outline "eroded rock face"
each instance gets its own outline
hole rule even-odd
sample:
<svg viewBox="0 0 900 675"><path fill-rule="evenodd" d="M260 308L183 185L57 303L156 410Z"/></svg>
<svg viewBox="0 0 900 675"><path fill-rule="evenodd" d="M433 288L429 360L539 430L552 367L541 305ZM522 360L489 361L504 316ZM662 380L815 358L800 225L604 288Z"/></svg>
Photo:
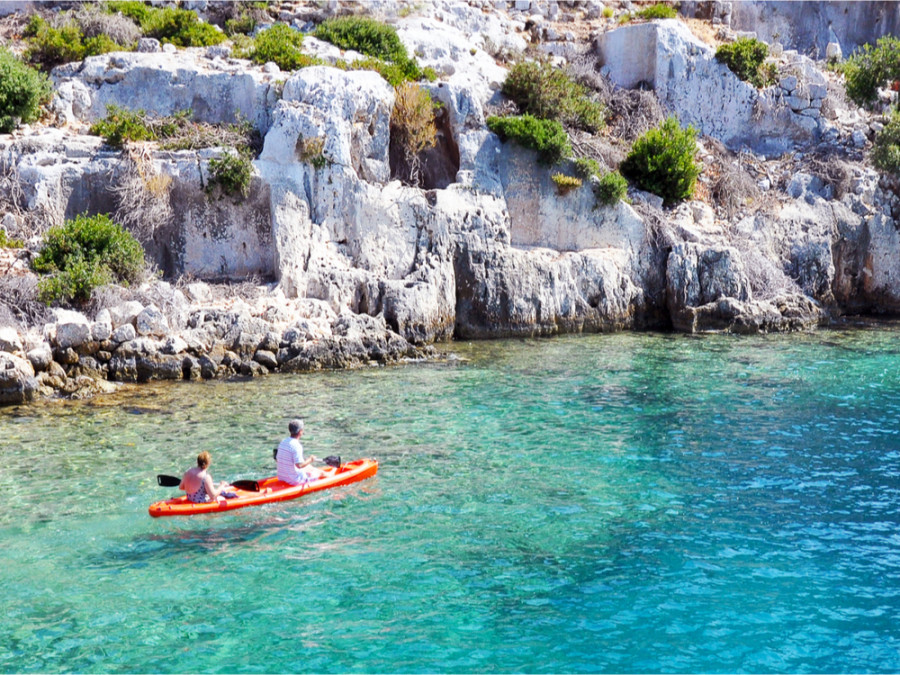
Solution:
<svg viewBox="0 0 900 675"><path fill-rule="evenodd" d="M630 89L645 84L655 90L665 111L676 116L682 125L691 124L702 133L715 137L734 150L745 146L767 155L781 155L797 143L810 143L818 138L824 126L810 101L824 98L824 80L797 55L796 77L791 93L798 87L797 76L805 88L804 93L785 102L779 86L760 90L741 80L715 58L715 50L695 37L683 23L673 19L627 26L599 35L594 46L606 72L617 85Z"/></svg>

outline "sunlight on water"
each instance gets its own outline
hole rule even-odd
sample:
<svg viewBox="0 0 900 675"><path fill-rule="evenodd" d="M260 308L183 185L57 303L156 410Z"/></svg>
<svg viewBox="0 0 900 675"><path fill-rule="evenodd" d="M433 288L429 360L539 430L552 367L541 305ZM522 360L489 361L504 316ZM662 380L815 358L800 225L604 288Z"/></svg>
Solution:
<svg viewBox="0 0 900 675"><path fill-rule="evenodd" d="M896 331L886 329L770 337L623 335L458 344L447 362L235 382L180 383L129 388L103 399L0 410L0 581L8 609L0 624L0 672L888 672L900 670L900 355ZM379 459L379 475L368 481L290 502L203 517L151 519L146 506L177 491L156 486L156 473L180 474L204 448L212 453L215 479L260 478L273 473L272 449L295 414L307 419L306 452Z"/></svg>

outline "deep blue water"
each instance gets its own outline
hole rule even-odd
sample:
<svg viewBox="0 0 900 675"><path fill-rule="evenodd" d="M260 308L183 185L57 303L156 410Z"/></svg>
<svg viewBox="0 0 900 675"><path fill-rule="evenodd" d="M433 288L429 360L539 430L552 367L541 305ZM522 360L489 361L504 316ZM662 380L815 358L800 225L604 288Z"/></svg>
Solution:
<svg viewBox="0 0 900 675"><path fill-rule="evenodd" d="M900 333L889 324L879 329L761 337L629 334L453 345L452 361L336 373L273 376L262 380L141 386L103 399L0 410L0 581L6 610L0 620L0 672L898 672L900 659ZM151 519L146 506L177 491L155 486L155 473L180 474L203 448L212 452L214 478L262 477L273 473L272 449L295 414L307 419L306 452L377 457L381 468L376 479L292 502L191 519Z"/></svg>

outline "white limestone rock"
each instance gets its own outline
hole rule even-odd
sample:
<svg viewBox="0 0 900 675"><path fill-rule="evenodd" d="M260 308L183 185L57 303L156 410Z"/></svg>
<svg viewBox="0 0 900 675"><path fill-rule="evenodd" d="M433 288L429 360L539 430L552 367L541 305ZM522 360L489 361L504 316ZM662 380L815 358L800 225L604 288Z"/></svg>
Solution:
<svg viewBox="0 0 900 675"><path fill-rule="evenodd" d="M16 329L10 326L2 326L0 329L0 351L12 353L13 352L21 351L23 348L23 344L18 332Z"/></svg>

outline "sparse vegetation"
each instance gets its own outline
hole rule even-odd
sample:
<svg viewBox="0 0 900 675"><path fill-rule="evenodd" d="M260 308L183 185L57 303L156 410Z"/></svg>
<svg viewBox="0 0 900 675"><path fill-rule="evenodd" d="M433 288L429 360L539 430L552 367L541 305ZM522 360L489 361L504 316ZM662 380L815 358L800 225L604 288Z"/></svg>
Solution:
<svg viewBox="0 0 900 675"><path fill-rule="evenodd" d="M198 47L219 44L226 39L226 34L212 25L201 21L196 12L174 7L154 7L132 0L111 0L104 5L108 12L114 14L119 13L132 19L139 25L144 35L158 39L164 43L170 43L180 47Z"/></svg>
<svg viewBox="0 0 900 675"><path fill-rule="evenodd" d="M17 239L13 239L9 237L4 229L0 229L0 248L20 248L24 247L24 241Z"/></svg>
<svg viewBox="0 0 900 675"><path fill-rule="evenodd" d="M647 20L662 19L669 19L677 17L677 10L675 7L665 3L657 3L639 10L634 14L639 18Z"/></svg>
<svg viewBox="0 0 900 675"><path fill-rule="evenodd" d="M602 169L598 161L592 158L585 157L581 157L574 160L573 164L576 175L584 179L588 179L596 175L600 175Z"/></svg>
<svg viewBox="0 0 900 675"><path fill-rule="evenodd" d="M435 73L429 69L422 69L414 58L410 57L398 36L395 28L368 17L356 16L346 16L326 20L317 27L315 36L346 50L354 50L375 59L345 66L351 69L369 69L377 71L395 86L402 80L417 81L424 78L435 79Z"/></svg>
<svg viewBox="0 0 900 675"><path fill-rule="evenodd" d="M564 195L574 189L581 187L583 183L582 179L575 176L571 176L561 173L556 173L550 176L557 188L558 194Z"/></svg>
<svg viewBox="0 0 900 675"><path fill-rule="evenodd" d="M664 203L668 204L691 197L701 168L694 162L697 150L696 141L697 131L692 127L682 129L675 117L670 117L658 127L650 130L636 140L630 152L620 167L622 174L632 180L642 189L653 193L663 198Z"/></svg>
<svg viewBox="0 0 900 675"><path fill-rule="evenodd" d="M620 201L626 200L627 190L628 185L626 179L617 171L612 171L599 174L596 179L592 184L593 191L598 203L608 206L614 205Z"/></svg>
<svg viewBox="0 0 900 675"><path fill-rule="evenodd" d="M218 158L210 159L209 164L210 180L207 188L210 193L218 186L226 195L245 197L248 195L252 176L252 164L248 153L238 151L233 153L227 152Z"/></svg>
<svg viewBox="0 0 900 675"><path fill-rule="evenodd" d="M874 165L883 172L900 176L900 112L895 110L887 124L876 135L871 156Z"/></svg>
<svg viewBox="0 0 900 675"><path fill-rule="evenodd" d="M900 39L889 36L884 36L878 40L875 46L868 44L864 45L842 64L839 67L845 78L846 93L853 102L860 106L870 106L877 101L879 88L887 86L890 82L900 79Z"/></svg>
<svg viewBox="0 0 900 675"><path fill-rule="evenodd" d="M576 82L563 70L556 68L546 59L537 61L521 61L513 65L502 87L502 92L516 103L521 113L531 115L538 118L555 120L595 133L605 126L603 106L590 98L588 90Z"/></svg>
<svg viewBox="0 0 900 675"><path fill-rule="evenodd" d="M520 116L502 117L492 116L487 119L487 126L503 140L512 139L520 145L538 151L538 162L547 165L552 165L558 163L571 154L572 151L568 136L560 123L554 120L544 120L527 114Z"/></svg>
<svg viewBox="0 0 900 675"><path fill-rule="evenodd" d="M94 216L81 215L61 226L51 228L46 234L43 248L31 264L36 272L46 275L38 284L38 294L41 301L49 305L54 302L88 301L94 288L111 283L131 284L139 281L145 269L144 251L138 241L121 226L104 214Z"/></svg>
<svg viewBox="0 0 900 675"><path fill-rule="evenodd" d="M419 185L419 153L426 149L434 146L436 141L436 131L434 121L434 104L427 90L408 82L403 82L395 89L395 101L390 123L391 133L390 143L392 147L397 149L403 158L404 169L401 173L408 184Z"/></svg>
<svg viewBox="0 0 900 675"><path fill-rule="evenodd" d="M328 164L328 160L324 155L325 138L320 136L315 137L301 138L299 142L300 159L311 164L315 169L322 169Z"/></svg>
<svg viewBox="0 0 900 675"><path fill-rule="evenodd" d="M48 70L63 63L80 61L87 57L118 50L131 49L133 45L121 45L104 32L99 31L88 37L72 15L66 13L60 16L61 25L57 26L52 25L37 14L32 16L25 31L28 47L25 54L28 61ZM93 15L82 13L86 16Z"/></svg>
<svg viewBox="0 0 900 675"><path fill-rule="evenodd" d="M774 64L764 62L768 55L768 46L755 38L742 37L731 43L721 45L716 52L716 58L725 65L742 80L749 82L759 89L774 84L777 80L777 70Z"/></svg>
<svg viewBox="0 0 900 675"><path fill-rule="evenodd" d="M52 90L48 78L43 74L32 68L4 49L0 49L0 133L11 133L19 124L33 122L39 118L42 106L50 101Z"/></svg>

